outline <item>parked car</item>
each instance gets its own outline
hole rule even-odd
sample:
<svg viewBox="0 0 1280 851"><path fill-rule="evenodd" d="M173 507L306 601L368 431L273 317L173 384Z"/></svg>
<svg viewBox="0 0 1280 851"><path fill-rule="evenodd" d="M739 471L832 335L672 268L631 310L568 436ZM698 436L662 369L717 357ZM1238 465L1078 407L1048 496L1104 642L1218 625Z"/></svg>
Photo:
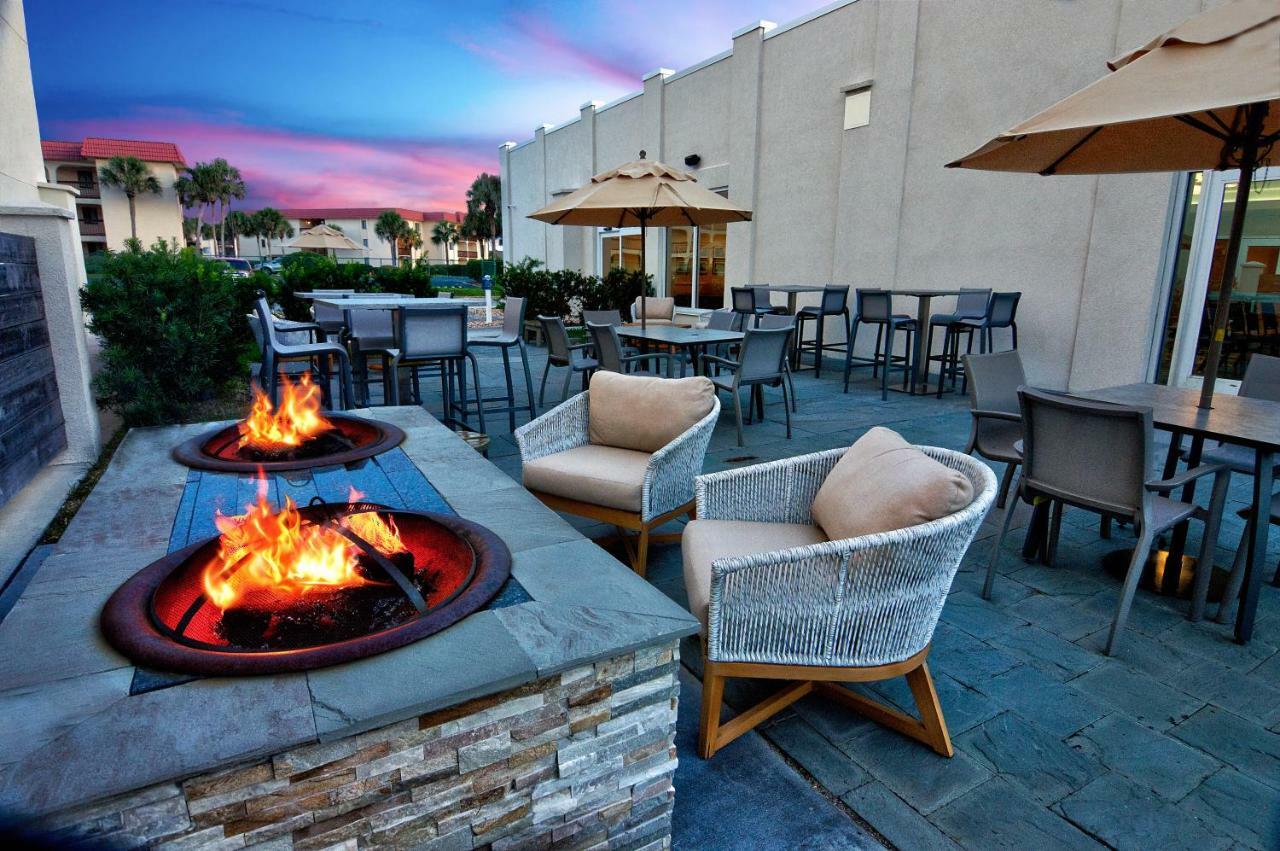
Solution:
<svg viewBox="0 0 1280 851"><path fill-rule="evenodd" d="M233 276L245 278L252 276L253 267L249 261L243 258L229 257L216 257L212 259L225 263L231 267Z"/></svg>

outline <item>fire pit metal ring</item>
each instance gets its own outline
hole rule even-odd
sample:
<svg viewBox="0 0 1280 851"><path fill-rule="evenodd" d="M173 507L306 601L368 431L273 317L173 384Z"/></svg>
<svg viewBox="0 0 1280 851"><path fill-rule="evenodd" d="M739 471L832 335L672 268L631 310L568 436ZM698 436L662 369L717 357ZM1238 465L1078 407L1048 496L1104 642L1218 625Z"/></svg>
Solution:
<svg viewBox="0 0 1280 851"><path fill-rule="evenodd" d="M105 637L115 648L137 664L165 671L222 676L232 676L292 672L329 666L393 650L443 630L482 607L496 595L510 576L511 556L505 544L488 528L456 516L403 509L384 509L401 523L410 522L433 524L452 534L469 548L472 561L466 580L424 613L390 628L350 639L286 650L258 650L232 646L219 646L175 636L172 629L162 624L155 612L156 593L175 575L191 568L194 560L203 563L216 552L219 538L209 538L172 553L141 570L116 590L102 611L101 626ZM300 509L306 515L333 509L331 505Z"/></svg>
<svg viewBox="0 0 1280 851"><path fill-rule="evenodd" d="M323 414L351 444L352 448L317 456L275 460L256 460L239 457L233 452L239 437L239 424L235 423L204 433L175 446L171 451L175 460L189 467L219 472L253 473L259 470L278 472L306 469L322 466L347 464L383 453L400 445L406 436L403 430L390 423L329 412Z"/></svg>

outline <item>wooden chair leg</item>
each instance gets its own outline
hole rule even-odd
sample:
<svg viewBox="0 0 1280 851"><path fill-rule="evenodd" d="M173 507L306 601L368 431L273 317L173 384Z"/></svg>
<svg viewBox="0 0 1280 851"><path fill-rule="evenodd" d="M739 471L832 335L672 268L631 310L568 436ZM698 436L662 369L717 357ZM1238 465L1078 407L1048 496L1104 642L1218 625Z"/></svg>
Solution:
<svg viewBox="0 0 1280 851"><path fill-rule="evenodd" d="M717 736L719 729L721 708L723 700L724 677L714 674L708 669L704 674L702 688L701 718L699 736L699 753L702 758L707 759L714 755L717 748Z"/></svg>
<svg viewBox="0 0 1280 851"><path fill-rule="evenodd" d="M636 546L636 558L633 564L633 569L641 578L645 578L647 567L647 560L650 542L650 530L647 524L640 529Z"/></svg>
<svg viewBox="0 0 1280 851"><path fill-rule="evenodd" d="M939 754L949 758L953 756L953 750L942 709L926 663L922 663L919 667L907 674L906 678L913 695L925 734L928 738L927 743Z"/></svg>

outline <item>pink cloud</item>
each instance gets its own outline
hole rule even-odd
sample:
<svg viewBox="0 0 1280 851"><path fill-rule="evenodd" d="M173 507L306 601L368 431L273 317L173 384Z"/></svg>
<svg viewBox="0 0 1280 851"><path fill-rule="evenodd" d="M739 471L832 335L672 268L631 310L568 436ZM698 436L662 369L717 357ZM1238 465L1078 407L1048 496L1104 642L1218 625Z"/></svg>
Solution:
<svg viewBox="0 0 1280 851"><path fill-rule="evenodd" d="M497 172L497 156L468 145L428 140L374 140L296 132L279 128L250 126L231 119L221 121L179 112L141 114L133 118L54 122L55 136L75 138L87 135L172 141L179 145L189 163L223 157L240 169L250 192L243 206L401 206L416 209L461 210L465 205L465 191L481 171Z"/></svg>

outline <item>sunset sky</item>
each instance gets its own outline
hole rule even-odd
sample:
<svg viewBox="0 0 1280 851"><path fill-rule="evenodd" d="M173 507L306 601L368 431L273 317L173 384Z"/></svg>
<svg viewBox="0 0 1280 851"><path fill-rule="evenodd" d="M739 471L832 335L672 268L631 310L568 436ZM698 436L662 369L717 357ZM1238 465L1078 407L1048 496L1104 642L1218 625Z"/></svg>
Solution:
<svg viewBox="0 0 1280 851"><path fill-rule="evenodd" d="M481 171L497 172L497 147L506 140L525 141L538 124L571 119L585 100L608 101L640 88L642 75L658 67L680 69L730 47L730 32L759 18L784 23L823 5L822 0L623 0L611 3L387 0L374 3L355 0L135 0L120 4L89 0L27 0L25 5L42 137L75 140L87 135L177 142L189 162L222 156L241 169L251 192L245 206L402 206L419 209L460 209L467 184Z"/></svg>

